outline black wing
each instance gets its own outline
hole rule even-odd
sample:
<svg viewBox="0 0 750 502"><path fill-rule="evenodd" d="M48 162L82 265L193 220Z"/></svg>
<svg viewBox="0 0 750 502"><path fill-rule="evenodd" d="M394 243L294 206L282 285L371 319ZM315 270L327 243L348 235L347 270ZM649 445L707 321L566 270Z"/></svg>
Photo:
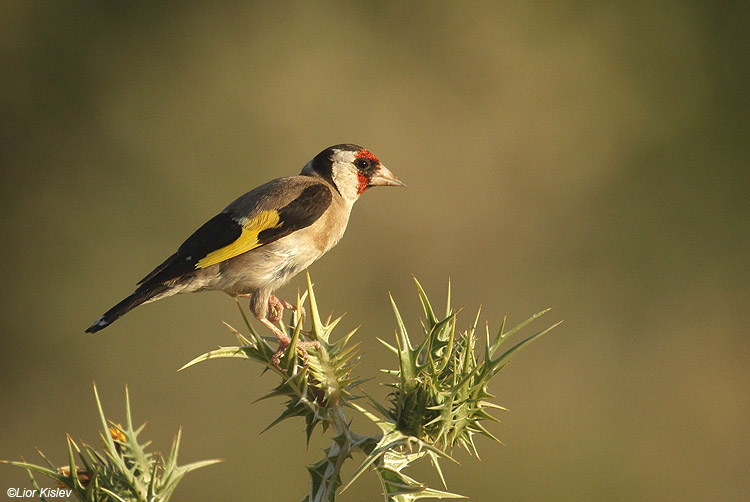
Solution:
<svg viewBox="0 0 750 502"><path fill-rule="evenodd" d="M273 242L293 232L309 226L319 219L332 202L332 195L330 189L323 185L311 185L302 190L298 197L282 208L270 211L278 216L277 223L258 232L247 232L243 233L243 229L253 228L256 218L248 218L244 226L227 212L222 212L204 224L181 245L176 253L171 256L138 283L143 288L158 285L198 269L198 262L210 254L228 246L233 246L238 249L237 254L232 254L230 258L245 252L242 247L235 245L242 239L253 239L252 243L244 247L251 250Z"/></svg>
<svg viewBox="0 0 750 502"><path fill-rule="evenodd" d="M143 285L159 284L175 278L194 270L197 262L211 252L230 244L238 239L242 233L242 226L228 213L222 212L208 221L197 230L179 247L177 252L171 256L140 281L136 284Z"/></svg>
<svg viewBox="0 0 750 502"><path fill-rule="evenodd" d="M284 207L278 210L280 222L278 226L261 231L258 236L259 242L263 245L273 242L295 231L308 227L318 220L330 205L332 200L331 190L323 185L310 185L302 191L298 197Z"/></svg>

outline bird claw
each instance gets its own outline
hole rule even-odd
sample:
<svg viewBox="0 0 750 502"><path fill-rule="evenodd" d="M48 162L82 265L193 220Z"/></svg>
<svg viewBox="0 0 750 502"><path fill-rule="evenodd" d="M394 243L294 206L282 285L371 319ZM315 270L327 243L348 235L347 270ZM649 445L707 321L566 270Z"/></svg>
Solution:
<svg viewBox="0 0 750 502"><path fill-rule="evenodd" d="M303 307L294 305L284 300L278 298L273 295L269 297L268 304L268 312L267 317L269 321L275 324L281 321L284 309L298 311L301 317L305 318L305 311Z"/></svg>
<svg viewBox="0 0 750 502"><path fill-rule="evenodd" d="M296 307L292 308L294 309L291 309L297 311L300 317L300 318L304 319L306 315L306 311L305 311L304 307L300 306Z"/></svg>
<svg viewBox="0 0 750 502"><path fill-rule="evenodd" d="M286 344L280 343L279 347L276 352L272 355L271 360L272 365L277 369L281 371L285 371L280 367L280 361L281 357L284 353L289 344L288 341Z"/></svg>
<svg viewBox="0 0 750 502"><path fill-rule="evenodd" d="M271 364L277 369L284 371L280 366L280 361L282 356L291 342L291 338L283 332L280 328L276 326L270 315L270 308L268 317L260 321L270 329L279 341L279 346L277 350L271 357ZM304 363L307 363L308 358L307 347L313 347L319 349L322 347L318 341L298 341L296 348L297 352L302 356ZM272 297L281 304L288 303ZM304 310L299 314L304 315ZM279 319L274 322L278 322ZM270 307L270 299L269 304Z"/></svg>
<svg viewBox="0 0 750 502"><path fill-rule="evenodd" d="M307 347L314 347L319 350L322 347L318 341L301 341L297 343L296 348L297 353L303 358L303 364L306 364L308 360L308 356ZM275 368L284 371L280 366L280 361L290 342L283 343L280 339L280 344L278 350L271 356L271 362Z"/></svg>

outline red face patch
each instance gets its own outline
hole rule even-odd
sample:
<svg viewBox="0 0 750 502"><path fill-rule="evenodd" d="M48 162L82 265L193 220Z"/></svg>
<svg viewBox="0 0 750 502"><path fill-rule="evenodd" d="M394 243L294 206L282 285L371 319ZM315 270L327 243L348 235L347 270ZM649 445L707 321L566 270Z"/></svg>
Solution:
<svg viewBox="0 0 750 502"><path fill-rule="evenodd" d="M363 158L371 161L375 163L379 163L379 161L376 156L367 150L360 150L356 155L354 160L358 159Z"/></svg>
<svg viewBox="0 0 750 502"><path fill-rule="evenodd" d="M369 180L366 175L360 172L357 173L358 177L358 186L357 191L358 195L360 195L369 188Z"/></svg>

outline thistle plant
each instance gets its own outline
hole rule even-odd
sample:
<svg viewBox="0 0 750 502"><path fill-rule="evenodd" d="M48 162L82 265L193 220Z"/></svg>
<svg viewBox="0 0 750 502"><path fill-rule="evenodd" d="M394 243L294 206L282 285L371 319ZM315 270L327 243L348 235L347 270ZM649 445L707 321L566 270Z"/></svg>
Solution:
<svg viewBox="0 0 750 502"><path fill-rule="evenodd" d="M177 433L170 452L166 459L159 453L148 453L146 449L151 441L141 443L138 438L146 424L134 429L131 415L129 395L126 387L126 423L124 427L106 419L101 404L95 385L94 392L102 428L100 435L104 448L96 448L83 443L79 446L71 437L67 435L67 446L68 466L57 467L40 451L38 452L48 467L22 462L3 462L27 469L34 494L41 500L64 496L69 499L74 495L79 501L96 502L167 502L184 475L199 468L219 462L219 460L208 460L181 466L176 465L181 437L181 430ZM57 482L57 489L40 488L34 476L35 471Z"/></svg>
<svg viewBox="0 0 750 502"><path fill-rule="evenodd" d="M431 488L402 472L417 460L428 457L446 487L439 461L443 458L452 462L451 452L456 445L479 457L473 437L478 434L500 442L484 425L489 421L499 422L489 411L503 408L489 401L493 397L488 390L489 381L523 348L555 327L558 323L534 334L501 353L500 346L511 336L550 309L538 313L506 332L504 319L497 334L493 336L485 324L482 354L477 353L479 311L467 331L456 332L457 312L451 306L449 285L445 314L438 317L420 283L415 280L424 317L419 342L411 341L395 302L391 299L397 323L395 346L380 340L398 358L398 368L384 371L393 379L386 384L391 390L386 403L379 402L360 389L361 380L352 375L359 360L355 344L350 343L356 329L333 341L332 332L342 318L322 320L309 274L306 291L297 301L299 307L308 299L310 330L303 330L302 308L293 312L290 327L291 344L278 366L273 364L272 357L275 351L253 328L240 308L249 335L245 336L227 324L240 344L236 346L219 348L197 357L180 369L214 358L240 358L258 362L281 377L281 383L261 399L282 396L286 401L283 411L268 427L293 416L305 418L307 441L318 424L323 431L332 430L331 444L320 461L307 467L310 477L310 490L303 502L331 502L369 468L373 469L381 482L385 502L406 502L424 498L444 499L465 497L450 492ZM374 423L380 429L378 434L363 434L353 431L347 412L356 412ZM362 453L364 459L350 480L342 487L341 470L343 465L355 453ZM298 343L302 340L314 342L306 351L298 351ZM367 397L369 409L354 401Z"/></svg>
<svg viewBox="0 0 750 502"><path fill-rule="evenodd" d="M450 284L444 313L437 314L420 283L415 280L423 317L419 336L410 337L395 301L391 300L397 324L395 344L380 340L397 358L397 368L382 371L389 376L389 393L384 403L373 398L361 388L365 381L354 374L360 359L353 339L356 329L338 338L332 335L342 317L322 319L309 274L305 293L299 296L288 327L281 322L280 328L292 341L279 360L275 360L276 348L256 332L240 306L247 335L224 323L234 334L239 345L209 351L182 366L182 370L200 362L222 358L236 358L253 361L280 377L280 384L258 400L276 397L286 400L280 414L267 428L293 416L304 419L307 443L317 426L332 437L322 459L307 468L310 479L309 492L302 502L332 502L364 473L371 469L380 481L385 502L408 502L424 498L451 499L466 497L428 486L403 472L420 459L429 458L447 491L439 460L453 461L451 454L457 446L478 457L475 436L481 435L500 442L486 427L487 422L499 422L489 411L505 409L491 402L490 381L519 351L560 323L531 335L505 350L500 350L507 339L550 309L538 313L508 331L504 318L496 334L491 334L487 323L481 336L478 329L480 310L467 330L456 329L458 312L451 307ZM176 461L180 438L179 432L167 459L144 451L148 444L137 440L143 426L134 430L126 393L126 427L106 422L95 388L96 400L103 429L104 451L78 444L68 437L69 466L57 468L42 454L48 468L22 462L9 462L28 469L33 487L38 488L31 471L42 473L73 491L80 501L155 502L168 500L181 477L193 470L217 461L210 460L178 467ZM351 426L354 413L375 424L377 434L357 433ZM345 486L340 478L343 465L358 454L363 458ZM303 316L303 303L308 302L308 317Z"/></svg>

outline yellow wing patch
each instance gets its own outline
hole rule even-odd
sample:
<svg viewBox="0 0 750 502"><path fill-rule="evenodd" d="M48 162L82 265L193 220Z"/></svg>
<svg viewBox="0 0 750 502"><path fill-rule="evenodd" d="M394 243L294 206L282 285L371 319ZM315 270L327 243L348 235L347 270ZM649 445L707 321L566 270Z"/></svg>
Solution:
<svg viewBox="0 0 750 502"><path fill-rule="evenodd" d="M229 259L256 248L262 244L258 242L258 235L263 231L267 229L280 227L280 220L279 213L273 209L269 211L264 211L244 223L241 235L233 242L228 245L213 251L208 254L196 263L196 269L205 268Z"/></svg>

